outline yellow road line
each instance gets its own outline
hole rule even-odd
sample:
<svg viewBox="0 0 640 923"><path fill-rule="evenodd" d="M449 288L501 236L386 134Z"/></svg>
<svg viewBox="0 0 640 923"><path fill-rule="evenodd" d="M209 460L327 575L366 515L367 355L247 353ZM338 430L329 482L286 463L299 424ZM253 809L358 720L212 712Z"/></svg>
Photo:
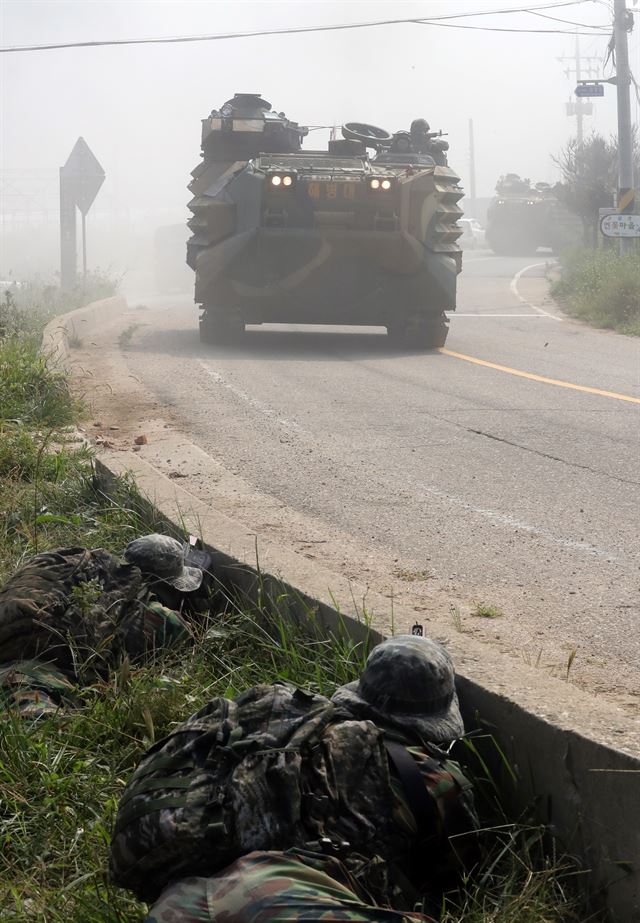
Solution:
<svg viewBox="0 0 640 923"><path fill-rule="evenodd" d="M627 402L640 404L640 398L608 391L550 378L504 366L463 354L452 351L445 348L440 348L439 352L445 355L516 376L547 384Z"/></svg>

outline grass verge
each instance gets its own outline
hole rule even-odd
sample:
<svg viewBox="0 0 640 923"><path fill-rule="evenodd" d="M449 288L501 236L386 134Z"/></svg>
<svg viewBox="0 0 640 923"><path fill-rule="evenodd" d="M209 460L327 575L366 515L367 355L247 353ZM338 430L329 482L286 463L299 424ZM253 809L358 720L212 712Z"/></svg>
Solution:
<svg viewBox="0 0 640 923"><path fill-rule="evenodd" d="M640 254L637 250L622 257L613 249L600 250L580 250L569 253L562 257L562 278L551 286L551 295L560 302L567 313L596 327L613 329L624 334L640 336Z"/></svg>
<svg viewBox="0 0 640 923"><path fill-rule="evenodd" d="M77 707L35 723L0 714L0 917L4 923L129 923L142 920L146 909L125 892L111 887L106 877L109 838L119 798L144 749L213 696L234 694L254 684L280 678L326 694L360 674L363 650L347 640L304 632L278 613L278 601L265 612L228 598L199 630L196 642L134 669L124 660L108 681L81 691ZM38 327L32 314L13 314L14 328L0 339L0 383L8 402L0 404L0 583L31 554L58 546L103 547L118 554L133 536L160 529L151 512L141 512L134 485L123 480L108 498L95 485L90 453L69 426L81 410L71 399L63 376L37 353ZM485 823L489 826L487 855L481 869L458 891L447 896L441 912L442 923L586 923L574 864L556 860L546 841L546 831L527 822L514 823L501 804L501 790L480 758L476 783Z"/></svg>

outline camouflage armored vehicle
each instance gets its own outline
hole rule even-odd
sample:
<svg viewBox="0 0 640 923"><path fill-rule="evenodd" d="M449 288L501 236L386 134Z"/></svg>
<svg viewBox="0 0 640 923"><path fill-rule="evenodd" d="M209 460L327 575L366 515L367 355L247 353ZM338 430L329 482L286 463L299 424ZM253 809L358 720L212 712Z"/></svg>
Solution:
<svg viewBox="0 0 640 923"><path fill-rule="evenodd" d="M500 178L496 186L496 195L492 200L487 213L486 239L489 247L498 255L526 255L534 253L540 247L550 248L556 252L579 241L581 233L581 222L560 202L551 186L546 183L538 183L533 186L528 179L521 179L517 174L508 174Z"/></svg>
<svg viewBox="0 0 640 923"><path fill-rule="evenodd" d="M332 140L325 151L301 150L307 130L271 109L270 104L256 95L237 94L202 122L202 160L192 173L189 228L193 232L187 246L187 261L195 272L195 302L201 305L200 336L207 343L231 342L242 335L247 324L269 323L383 325L397 344L423 348L442 346L449 330L444 312L455 309L456 277L462 265L458 244L461 189L457 175L446 165L445 144L435 134L430 142L438 160L426 153L412 153L381 128L352 122L342 128L343 139Z"/></svg>

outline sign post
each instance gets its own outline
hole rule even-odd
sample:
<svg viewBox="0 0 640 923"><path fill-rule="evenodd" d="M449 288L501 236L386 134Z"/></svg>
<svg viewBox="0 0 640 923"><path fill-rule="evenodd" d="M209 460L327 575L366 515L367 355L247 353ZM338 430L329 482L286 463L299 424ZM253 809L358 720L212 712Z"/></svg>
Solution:
<svg viewBox="0 0 640 923"><path fill-rule="evenodd" d="M76 208L74 200L68 185L63 178L63 168L60 168L60 267L61 287L65 290L72 288L75 283L76 275Z"/></svg>
<svg viewBox="0 0 640 923"><path fill-rule="evenodd" d="M105 179L105 173L102 167L82 137L80 137L74 146L64 166L60 168L61 285L62 289L69 289L74 285L76 278L77 251L76 244L76 206L81 211L82 221L83 284L86 278L86 215Z"/></svg>

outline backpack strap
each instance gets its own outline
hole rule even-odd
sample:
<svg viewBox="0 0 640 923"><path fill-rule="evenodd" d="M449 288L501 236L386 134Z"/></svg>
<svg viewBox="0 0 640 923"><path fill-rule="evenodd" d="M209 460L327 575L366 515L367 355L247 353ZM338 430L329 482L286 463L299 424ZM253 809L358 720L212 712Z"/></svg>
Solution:
<svg viewBox="0 0 640 923"><path fill-rule="evenodd" d="M408 805L416 821L418 832L431 828L438 812L435 802L428 792L425 780L415 761L406 748L397 742L385 739L385 745L388 755L396 770L403 787L407 800Z"/></svg>

